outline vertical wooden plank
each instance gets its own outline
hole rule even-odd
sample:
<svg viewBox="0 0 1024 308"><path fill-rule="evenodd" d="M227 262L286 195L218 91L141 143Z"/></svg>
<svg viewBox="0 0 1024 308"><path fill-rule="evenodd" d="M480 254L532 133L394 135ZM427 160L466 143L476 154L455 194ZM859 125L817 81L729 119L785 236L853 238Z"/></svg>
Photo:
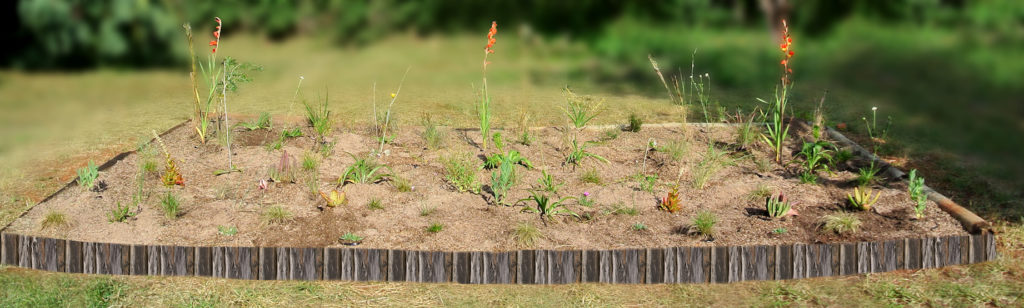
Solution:
<svg viewBox="0 0 1024 308"><path fill-rule="evenodd" d="M665 249L657 248L647 249L646 272L646 278L645 283L650 284L659 284L665 282Z"/></svg>
<svg viewBox="0 0 1024 308"><path fill-rule="evenodd" d="M226 250L226 258L225 265L229 266L228 273L228 278L250 280L258 277L258 271L254 265L258 253L256 249L251 247L228 247Z"/></svg>
<svg viewBox="0 0 1024 308"><path fill-rule="evenodd" d="M32 268L32 241L35 238L23 235L19 235L19 239L18 242L19 246L18 251L18 266L24 268Z"/></svg>
<svg viewBox="0 0 1024 308"><path fill-rule="evenodd" d="M195 247L195 261L196 265L195 272L196 276L206 276L208 277L213 276L213 262L214 264L213 255L213 248L208 246L201 247Z"/></svg>
<svg viewBox="0 0 1024 308"><path fill-rule="evenodd" d="M844 243L840 245L839 261L840 265L839 268L838 275L849 275L857 273L857 264L856 251L857 253L856 243Z"/></svg>
<svg viewBox="0 0 1024 308"><path fill-rule="evenodd" d="M914 270L923 268L923 260L922 239L918 238L908 238L906 244L906 255L905 268L907 269Z"/></svg>
<svg viewBox="0 0 1024 308"><path fill-rule="evenodd" d="M604 283L614 283L614 279L616 267L613 260L613 251L609 250L600 250L599 253L599 282Z"/></svg>
<svg viewBox="0 0 1024 308"><path fill-rule="evenodd" d="M341 279L347 281L356 281L357 277L357 272L355 262L355 253L356 249L352 248L342 248L340 255L341 255L340 261L341 263Z"/></svg>
<svg viewBox="0 0 1024 308"><path fill-rule="evenodd" d="M937 237L935 247L936 263L936 267L944 267L948 265L950 250L949 246L949 242L946 237Z"/></svg>
<svg viewBox="0 0 1024 308"><path fill-rule="evenodd" d="M613 263L615 267L614 272L614 283L620 283L635 284L643 282L642 277L641 277L639 250L633 249L626 249L624 250L615 250L612 255L613 259Z"/></svg>
<svg viewBox="0 0 1024 308"><path fill-rule="evenodd" d="M278 268L277 257L277 249L272 247L261 247L259 255L259 265L260 263L259 276L259 280L274 280L279 279L277 275Z"/></svg>
<svg viewBox="0 0 1024 308"><path fill-rule="evenodd" d="M0 249L2 249L2 252L0 252L0 264L11 265L13 266L18 264L18 256L19 238L20 238L17 234L7 233L3 233L0 236L2 239L2 245L0 245Z"/></svg>
<svg viewBox="0 0 1024 308"><path fill-rule="evenodd" d="M470 268L469 279L470 283L477 284L481 284L488 283L493 275L492 271L497 269L491 264L491 254L486 252L470 252L470 262L469 266Z"/></svg>
<svg viewBox="0 0 1024 308"><path fill-rule="evenodd" d="M341 267L340 258L341 250L338 248L327 247L329 248L325 248L324 267L324 273L323 275L325 280L341 280Z"/></svg>
<svg viewBox="0 0 1024 308"><path fill-rule="evenodd" d="M948 265L961 265L961 242L959 236L949 236L945 237L946 247L948 247L948 253L946 257L947 258L945 263L948 267Z"/></svg>
<svg viewBox="0 0 1024 308"><path fill-rule="evenodd" d="M305 266L305 275L307 280L322 280L323 266L323 247L309 247L304 249L303 254Z"/></svg>
<svg viewBox="0 0 1024 308"><path fill-rule="evenodd" d="M489 265L486 283L491 283L506 284L514 282L513 278L515 278L513 257L516 256L510 252L491 252L488 260Z"/></svg>
<svg viewBox="0 0 1024 308"><path fill-rule="evenodd" d="M936 238L932 237L922 238L922 249L921 247L922 255L922 268L934 268L938 267L937 263L936 250Z"/></svg>
<svg viewBox="0 0 1024 308"><path fill-rule="evenodd" d="M662 271L663 278L661 283L678 283L677 251L678 247L671 247L667 248L662 248L662 258L663 262Z"/></svg>
<svg viewBox="0 0 1024 308"><path fill-rule="evenodd" d="M534 284L550 284L551 280L549 262L548 256L549 252L548 250L534 250Z"/></svg>
<svg viewBox="0 0 1024 308"><path fill-rule="evenodd" d="M873 263L872 258L871 243L867 242L857 242L857 273L870 273L872 270L872 265Z"/></svg>
<svg viewBox="0 0 1024 308"><path fill-rule="evenodd" d="M453 278L454 282L458 283L467 284L470 282L471 258L470 252L454 252L454 261Z"/></svg>
<svg viewBox="0 0 1024 308"><path fill-rule="evenodd" d="M728 282L728 247L721 246L712 248L711 255L711 277L712 282L719 283L724 283Z"/></svg>
<svg viewBox="0 0 1024 308"><path fill-rule="evenodd" d="M517 253L517 284L531 284L535 283L534 277L535 273L535 266L534 262L535 252L531 250L519 250Z"/></svg>
<svg viewBox="0 0 1024 308"><path fill-rule="evenodd" d="M153 245L151 246L147 246L147 274L151 276L161 275L161 265L162 261L161 256L161 246L157 245ZM86 253L84 258L88 259L88 254ZM87 253L88 248L85 246Z"/></svg>
<svg viewBox="0 0 1024 308"><path fill-rule="evenodd" d="M793 244L793 278L797 279L808 278L808 253L807 255L808 246L805 244Z"/></svg>
<svg viewBox="0 0 1024 308"><path fill-rule="evenodd" d="M194 247L180 246L174 246L174 259L173 274L179 276L190 276L194 275L195 264L194 255Z"/></svg>
<svg viewBox="0 0 1024 308"><path fill-rule="evenodd" d="M304 248L298 248L292 247L288 249L288 264L289 280L303 280L307 279L305 273L303 264L305 260L302 254Z"/></svg>
<svg viewBox="0 0 1024 308"><path fill-rule="evenodd" d="M905 239L896 239L891 241L893 249L892 253L895 255L891 258L894 259L893 263L889 269L891 271L895 270L904 269L906 265L906 257L905 259L906 251L906 243Z"/></svg>
<svg viewBox="0 0 1024 308"><path fill-rule="evenodd" d="M451 272L452 274L451 264L453 256L451 252L431 251L426 252L421 252L420 257L422 264L424 282L451 282Z"/></svg>
<svg viewBox="0 0 1024 308"><path fill-rule="evenodd" d="M174 250L174 246L160 246L160 274L166 276L173 275L174 269L174 256L173 254Z"/></svg>
<svg viewBox="0 0 1024 308"><path fill-rule="evenodd" d="M388 252L388 264L389 268L388 273L388 281L406 281L406 272L405 268L406 264L406 254L404 250L390 249ZM339 276L340 278L340 271Z"/></svg>
<svg viewBox="0 0 1024 308"><path fill-rule="evenodd" d="M95 243L96 274L112 274L113 262L111 254L111 243Z"/></svg>
<svg viewBox="0 0 1024 308"><path fill-rule="evenodd" d="M577 271L577 264L580 260L582 253L579 251L568 251L563 250L559 251L548 251L548 261L550 277L548 283L557 284L568 284L578 282L580 275Z"/></svg>
<svg viewBox="0 0 1024 308"><path fill-rule="evenodd" d="M42 238L38 237L30 237L30 241L29 250L31 255L30 264L29 268L38 269L42 269L45 262L43 254L42 242Z"/></svg>
<svg viewBox="0 0 1024 308"><path fill-rule="evenodd" d="M958 237L960 244L960 264L971 264L970 253L971 244L970 241L970 235L962 235Z"/></svg>
<svg viewBox="0 0 1024 308"><path fill-rule="evenodd" d="M241 254L239 247L224 247L224 263L226 278L237 279L241 278L243 275L242 270L244 266L243 266L240 254Z"/></svg>
<svg viewBox="0 0 1024 308"><path fill-rule="evenodd" d="M376 249L355 249L355 263L357 275L356 280L361 281L382 281L380 250Z"/></svg>
<svg viewBox="0 0 1024 308"><path fill-rule="evenodd" d="M582 282L601 282L601 255L600 251L594 250L587 250L583 252L583 259Z"/></svg>
<svg viewBox="0 0 1024 308"><path fill-rule="evenodd" d="M776 262L777 264L776 255L776 246L766 245L762 247L762 248L766 257L766 263L765 267L767 272L766 280L775 280L777 274L775 270L777 269Z"/></svg>
<svg viewBox="0 0 1024 308"><path fill-rule="evenodd" d="M986 261L985 254L985 242L983 234L973 234L969 236L970 249L969 247L969 256L970 263L978 263Z"/></svg>
<svg viewBox="0 0 1024 308"><path fill-rule="evenodd" d="M741 262L743 266L743 270L741 278L743 280L769 280L768 261L768 248L765 246L759 245L757 246L745 246L741 247Z"/></svg>
<svg viewBox="0 0 1024 308"><path fill-rule="evenodd" d="M405 251L406 265L406 271L405 273L406 281L414 282L418 282L422 281L420 262L419 251Z"/></svg>
<svg viewBox="0 0 1024 308"><path fill-rule="evenodd" d="M56 244L56 239L50 238L43 238L41 245L43 249L42 254L43 260L41 269L49 271L55 271L60 272L57 267L57 257L59 254L57 251L58 247Z"/></svg>
<svg viewBox="0 0 1024 308"><path fill-rule="evenodd" d="M743 269L742 246L728 246L728 256L729 254L728 263L729 281L734 282L743 281Z"/></svg>
<svg viewBox="0 0 1024 308"><path fill-rule="evenodd" d="M148 246L144 245L131 245L130 250L131 248L130 275L146 275L148 272L148 259L147 254Z"/></svg>
<svg viewBox="0 0 1024 308"><path fill-rule="evenodd" d="M118 275L127 274L127 272L123 269L127 266L122 266L129 260L122 253L124 245L116 244L108 244L109 253L108 251L110 269L109 270L109 274Z"/></svg>
<svg viewBox="0 0 1024 308"><path fill-rule="evenodd" d="M83 243L78 241L72 241L70 239L67 243L67 252L66 261L67 265L66 267L68 273L81 273L84 271L83 248Z"/></svg>
<svg viewBox="0 0 1024 308"><path fill-rule="evenodd" d="M875 273L887 271L885 269L886 259L884 246L882 242L870 242L869 244L871 256L871 272Z"/></svg>
<svg viewBox="0 0 1024 308"><path fill-rule="evenodd" d="M985 254L986 260L996 260L998 254L996 248L996 241L994 233L990 231L983 231L985 236L986 253Z"/></svg>
<svg viewBox="0 0 1024 308"><path fill-rule="evenodd" d="M776 245L776 280L786 280L793 279L793 262L792 245Z"/></svg>
<svg viewBox="0 0 1024 308"><path fill-rule="evenodd" d="M55 248L52 253L53 253L55 260L54 268L50 270L61 272L66 272L67 266L67 240L62 239L58 239L54 241L54 246Z"/></svg>
<svg viewBox="0 0 1024 308"><path fill-rule="evenodd" d="M832 276L832 255L831 246L827 244L812 244L807 246L807 277L823 277Z"/></svg>
<svg viewBox="0 0 1024 308"><path fill-rule="evenodd" d="M276 264L275 272L274 276L275 276L277 280L288 280L292 279L291 266L291 248L279 247L275 249L275 256L274 260Z"/></svg>

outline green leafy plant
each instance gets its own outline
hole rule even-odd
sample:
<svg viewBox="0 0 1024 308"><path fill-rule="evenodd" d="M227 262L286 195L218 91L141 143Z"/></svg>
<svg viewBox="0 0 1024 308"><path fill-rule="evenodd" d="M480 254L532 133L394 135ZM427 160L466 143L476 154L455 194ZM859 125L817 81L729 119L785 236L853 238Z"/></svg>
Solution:
<svg viewBox="0 0 1024 308"><path fill-rule="evenodd" d="M848 199L851 207L855 209L866 211L871 209L871 206L877 202L880 196L881 192L877 192L872 199L872 190L867 188L862 191L859 187L855 187L853 194L848 194Z"/></svg>
<svg viewBox="0 0 1024 308"><path fill-rule="evenodd" d="M874 161L872 161L868 168L860 168L858 171L858 176L855 180L858 186L864 187L869 185L875 181L875 176L881 171L876 165Z"/></svg>
<svg viewBox="0 0 1024 308"><path fill-rule="evenodd" d="M515 170L510 160L504 160L497 170L493 171L491 177L491 190L494 197L495 204L500 205L504 205L505 198L508 192L514 184L515 180Z"/></svg>
<svg viewBox="0 0 1024 308"><path fill-rule="evenodd" d="M819 140L815 142L804 142L801 151L797 154L806 158L802 164L803 171L800 177L802 183L816 183L818 177L817 172L830 172L829 166L832 159L833 145L827 142Z"/></svg>
<svg viewBox="0 0 1024 308"><path fill-rule="evenodd" d="M641 190L647 192L652 192L656 184L657 184L658 176L657 174L648 175L638 174L636 177L638 181Z"/></svg>
<svg viewBox="0 0 1024 308"><path fill-rule="evenodd" d="M541 176L538 180L539 185L538 190L552 193L557 194L559 189L565 184L563 183L556 183L552 176L545 171L547 170L542 170Z"/></svg>
<svg viewBox="0 0 1024 308"><path fill-rule="evenodd" d="M590 96L582 96L578 95L568 88L564 89L566 97L566 106L564 111L570 122L575 128L580 129L586 126L588 122L603 112L602 106L604 102L603 98L599 100Z"/></svg>
<svg viewBox="0 0 1024 308"><path fill-rule="evenodd" d="M201 100L199 92L199 77L197 73L196 56L194 50L192 30L190 24L187 23L183 25L188 43L191 65L190 79L192 85L194 101L194 115L192 120L201 143L205 143L211 121L210 116L213 111L213 105L215 93L217 93L217 81L220 74L220 70L216 60L216 51L220 41L221 26L221 22L218 17L216 21L218 25L214 34L215 40L210 42L210 45L214 47L208 57L205 66L201 62L199 67L202 71L204 79L209 80L208 85L209 91L205 103Z"/></svg>
<svg viewBox="0 0 1024 308"><path fill-rule="evenodd" d="M585 142L581 147L574 138L571 142L572 147L569 153L566 157L565 162L569 164L572 164L577 166L581 164L584 159L588 158L592 158L605 163L609 161L603 157L593 153L587 152L586 148L589 147L590 142Z"/></svg>
<svg viewBox="0 0 1024 308"><path fill-rule="evenodd" d="M367 204L367 208L373 210L383 210L384 208L379 198L371 198L369 202Z"/></svg>
<svg viewBox="0 0 1024 308"><path fill-rule="evenodd" d="M330 117L331 111L328 109L329 93L324 95L319 104L310 102L303 100L303 104L306 112L306 120L313 128L317 134L316 142L321 143L326 142L326 135L330 132L333 123Z"/></svg>
<svg viewBox="0 0 1024 308"><path fill-rule="evenodd" d="M759 133L758 127L755 127L753 122L757 112L751 112L747 118L742 115L742 110L737 110L735 117L735 119L739 124L736 128L736 143L739 149L749 149L750 145L754 142L756 137Z"/></svg>
<svg viewBox="0 0 1024 308"><path fill-rule="evenodd" d="M695 189L702 189L706 188L712 177L719 171L726 166L733 164L733 160L729 158L724 150L719 150L712 145L714 144L709 144L708 149L701 160L693 171L693 176L692 187Z"/></svg>
<svg viewBox="0 0 1024 308"><path fill-rule="evenodd" d="M40 224L42 229L56 228L60 228L68 226L68 220L67 215L62 212L52 210L46 214Z"/></svg>
<svg viewBox="0 0 1024 308"><path fill-rule="evenodd" d="M604 130L601 139L602 142L616 139L619 135L621 130L617 128L610 128L612 129L608 129Z"/></svg>
<svg viewBox="0 0 1024 308"><path fill-rule="evenodd" d="M766 133L761 134L762 139L770 146L775 155L775 160L778 164L782 162L783 145L788 136L790 124L786 122L786 114L789 97L789 91L792 87L791 75L792 71L789 65L794 54L791 47L792 40L789 34L788 27L783 20L783 36L784 40L782 48L783 58L781 64L783 67L783 74L781 78L781 85L775 88L774 97L771 103L759 98L757 100L768 105L767 112L762 112L762 117L767 124L766 129Z"/></svg>
<svg viewBox="0 0 1024 308"><path fill-rule="evenodd" d="M335 207L346 204L348 200L345 192L341 192L337 190L332 190L328 192L321 191L317 191L321 197L326 203L328 207Z"/></svg>
<svg viewBox="0 0 1024 308"><path fill-rule="evenodd" d="M176 219L178 216L180 211L178 198L172 193L168 192L161 200L161 208L163 211L166 218L172 219Z"/></svg>
<svg viewBox="0 0 1024 308"><path fill-rule="evenodd" d="M268 150L278 150L282 148L287 139L300 137L304 135L303 134L299 127L294 128L282 130L281 134L278 139L274 142L267 145Z"/></svg>
<svg viewBox="0 0 1024 308"><path fill-rule="evenodd" d="M657 151L665 153L674 161L681 161L685 156L688 145L686 141L682 139L677 139L673 140L670 140L664 144L657 147Z"/></svg>
<svg viewBox="0 0 1024 308"><path fill-rule="evenodd" d="M443 224L436 222L432 222L426 229L427 232L433 233L437 233L443 230L444 226Z"/></svg>
<svg viewBox="0 0 1024 308"><path fill-rule="evenodd" d="M123 205L121 202L117 202L117 206L108 213L108 221L112 223L115 222L124 222L129 218L135 216L136 213L131 212L131 206L127 204Z"/></svg>
<svg viewBox="0 0 1024 308"><path fill-rule="evenodd" d="M279 205L275 205L267 208L261 215L262 221L266 224L279 224L284 223L291 219L294 216L291 212Z"/></svg>
<svg viewBox="0 0 1024 308"><path fill-rule="evenodd" d="M527 247L533 247L537 241L541 238L542 234L541 234L540 230L531 224L527 223L519 223L516 227L513 233L515 239L520 246Z"/></svg>
<svg viewBox="0 0 1024 308"><path fill-rule="evenodd" d="M638 132L641 130L643 123L643 119L634 113L631 113L628 118L628 124L626 127L626 131L633 132Z"/></svg>
<svg viewBox="0 0 1024 308"><path fill-rule="evenodd" d="M585 191L582 195L578 200L578 202L581 206L588 207L592 207L594 204L594 200L590 199L590 193Z"/></svg>
<svg viewBox="0 0 1024 308"><path fill-rule="evenodd" d="M240 126L250 131L262 129L272 129L272 124L270 114L267 112L262 112L259 117L248 122L240 122L235 125Z"/></svg>
<svg viewBox="0 0 1024 308"><path fill-rule="evenodd" d="M644 231L648 229L646 225L640 222L637 222L630 226L633 231Z"/></svg>
<svg viewBox="0 0 1024 308"><path fill-rule="evenodd" d="M584 183L589 183L598 185L602 185L603 181L600 175L596 169L592 168L583 172L580 176L580 181Z"/></svg>
<svg viewBox="0 0 1024 308"><path fill-rule="evenodd" d="M473 167L473 161L468 153L461 153L442 156L441 161L444 168L444 179L459 192L466 192L479 193L480 189L480 183L478 182L476 172L477 168Z"/></svg>
<svg viewBox="0 0 1024 308"><path fill-rule="evenodd" d="M385 165L379 163L370 156L360 158L350 154L350 156L356 161L347 168L338 180L338 185L341 186L347 183L375 183L383 180L391 176L389 173L378 173L382 169L386 169Z"/></svg>
<svg viewBox="0 0 1024 308"><path fill-rule="evenodd" d="M344 243L358 243L360 242L365 238L363 237L350 232L347 232L340 237L339 236L339 241L343 242Z"/></svg>
<svg viewBox="0 0 1024 308"><path fill-rule="evenodd" d="M512 165L518 164L530 169L534 168L532 164L527 158L521 156L519 152L515 150L511 150L506 153L496 153L486 158L485 162L482 167L486 169L493 169L499 167L503 163L507 161Z"/></svg>
<svg viewBox="0 0 1024 308"><path fill-rule="evenodd" d="M718 220L717 216L712 212L707 210L702 210L693 218L692 225L695 229L697 233L705 236L706 237L712 237L714 230L714 226L717 224Z"/></svg>
<svg viewBox="0 0 1024 308"><path fill-rule="evenodd" d="M565 200L576 199L575 197L564 197L556 201L552 200L545 194L532 191L530 197L519 200L519 202L526 201L533 201L535 205L534 207L527 206L525 210L531 212L539 214L542 221L546 224L545 219L550 220L555 215L569 215L575 217L579 217L579 215L567 208Z"/></svg>
<svg viewBox="0 0 1024 308"><path fill-rule="evenodd" d="M857 232L862 223L858 217L850 213L843 212L837 214L824 216L822 226L823 230L836 233L837 234L844 234Z"/></svg>
<svg viewBox="0 0 1024 308"><path fill-rule="evenodd" d="M398 192L409 192L413 190L413 188L410 182L407 178L398 176L392 176L392 184Z"/></svg>
<svg viewBox="0 0 1024 308"><path fill-rule="evenodd" d="M777 228L770 231L774 234L776 234L778 235L787 233L789 231L785 228Z"/></svg>
<svg viewBox="0 0 1024 308"><path fill-rule="evenodd" d="M781 194L776 195L765 198L765 208L767 212L769 217L775 219L782 218L791 215L791 205L785 196Z"/></svg>
<svg viewBox="0 0 1024 308"><path fill-rule="evenodd" d="M219 234L227 236L231 236L236 235L238 231L236 227L234 226L217 226L218 232Z"/></svg>
<svg viewBox="0 0 1024 308"><path fill-rule="evenodd" d="M314 172L319 170L320 162L317 157L310 152L305 152L303 156L302 164L302 169L306 171Z"/></svg>
<svg viewBox="0 0 1024 308"><path fill-rule="evenodd" d="M77 170L78 179L77 181L80 186L85 188L88 190L92 190L95 184L98 177L98 168L92 160L90 160L87 166Z"/></svg>
<svg viewBox="0 0 1024 308"><path fill-rule="evenodd" d="M914 169L909 172L908 185L908 190L911 200L915 202L914 210L916 219L920 219L923 218L927 203L927 195L924 191L924 178L917 176L917 170Z"/></svg>

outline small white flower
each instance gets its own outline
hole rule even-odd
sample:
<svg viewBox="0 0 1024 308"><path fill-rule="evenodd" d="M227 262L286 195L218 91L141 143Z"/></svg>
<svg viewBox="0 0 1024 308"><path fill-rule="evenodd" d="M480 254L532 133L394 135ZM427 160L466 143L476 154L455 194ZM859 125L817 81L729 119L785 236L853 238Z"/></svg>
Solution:
<svg viewBox="0 0 1024 308"><path fill-rule="evenodd" d="M709 77L709 73L705 73L705 77Z"/></svg>
<svg viewBox="0 0 1024 308"><path fill-rule="evenodd" d="M878 107L872 107L872 111L877 111Z"/></svg>
<svg viewBox="0 0 1024 308"><path fill-rule="evenodd" d="M304 80L304 76L300 76L300 80Z"/></svg>
<svg viewBox="0 0 1024 308"><path fill-rule="evenodd" d="M693 75L690 75L690 79L693 79Z"/></svg>

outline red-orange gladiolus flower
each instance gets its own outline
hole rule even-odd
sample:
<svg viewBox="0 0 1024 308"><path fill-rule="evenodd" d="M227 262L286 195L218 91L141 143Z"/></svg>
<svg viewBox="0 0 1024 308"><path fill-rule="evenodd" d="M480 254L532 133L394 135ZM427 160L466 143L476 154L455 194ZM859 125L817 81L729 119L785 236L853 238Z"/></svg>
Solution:
<svg viewBox="0 0 1024 308"><path fill-rule="evenodd" d="M782 20L783 25L782 42L784 42L780 44L780 48L783 54L783 58L780 62L784 69L784 74L782 78L783 83L786 84L790 83L789 75L793 72L790 66L790 59L796 54L792 49L792 39L789 33L788 29L788 25L785 20Z"/></svg>
<svg viewBox="0 0 1024 308"><path fill-rule="evenodd" d="M493 46L496 42L496 40L494 36L496 35L497 31L496 21L492 21L492 24L487 36L488 38L488 43L485 48L486 53L494 53Z"/></svg>
<svg viewBox="0 0 1024 308"><path fill-rule="evenodd" d="M211 52L215 54L217 49L216 47L219 43L221 31L222 22L220 18L219 17L215 17L215 21L218 25L214 28L217 30L213 32L213 35L215 39L210 41L209 46L213 46L214 47Z"/></svg>

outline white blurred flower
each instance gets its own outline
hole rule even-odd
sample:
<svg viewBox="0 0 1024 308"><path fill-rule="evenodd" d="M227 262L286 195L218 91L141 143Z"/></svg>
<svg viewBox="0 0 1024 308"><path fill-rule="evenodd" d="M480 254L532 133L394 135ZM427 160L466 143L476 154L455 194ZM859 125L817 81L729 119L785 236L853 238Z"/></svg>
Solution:
<svg viewBox="0 0 1024 308"><path fill-rule="evenodd" d="M872 107L872 111L877 111L878 107Z"/></svg>
<svg viewBox="0 0 1024 308"><path fill-rule="evenodd" d="M304 80L304 76L300 76L300 80Z"/></svg>
<svg viewBox="0 0 1024 308"><path fill-rule="evenodd" d="M705 77L709 77L709 73L705 73Z"/></svg>

